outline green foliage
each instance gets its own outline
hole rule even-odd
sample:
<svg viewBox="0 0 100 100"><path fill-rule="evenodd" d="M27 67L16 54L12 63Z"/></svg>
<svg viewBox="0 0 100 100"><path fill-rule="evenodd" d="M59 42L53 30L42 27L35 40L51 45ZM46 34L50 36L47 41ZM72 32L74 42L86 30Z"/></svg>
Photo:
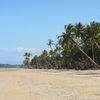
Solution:
<svg viewBox="0 0 100 100"><path fill-rule="evenodd" d="M29 64L30 66L30 57L33 55L29 52L27 52L24 54L25 60L24 58L23 64L27 66L29 68L30 68Z"/></svg>
<svg viewBox="0 0 100 100"><path fill-rule="evenodd" d="M49 51L44 50L41 55L37 56L36 54L30 62L30 58L31 54L29 53L25 53L25 59L23 63L26 65L30 65L29 64L34 68L43 68L50 69L48 68L56 69L60 69L64 68L71 69L88 69L99 68L100 64L100 23L95 22L91 22L91 23L87 25L83 25L83 24L79 22L80 23L75 23L74 25L70 24L64 26L65 30L66 31L62 32L62 35L58 36L58 42L56 43L51 39L49 39L47 45L49 45L50 49Z"/></svg>
<svg viewBox="0 0 100 100"><path fill-rule="evenodd" d="M23 62L24 65L29 65L29 58L25 58Z"/></svg>

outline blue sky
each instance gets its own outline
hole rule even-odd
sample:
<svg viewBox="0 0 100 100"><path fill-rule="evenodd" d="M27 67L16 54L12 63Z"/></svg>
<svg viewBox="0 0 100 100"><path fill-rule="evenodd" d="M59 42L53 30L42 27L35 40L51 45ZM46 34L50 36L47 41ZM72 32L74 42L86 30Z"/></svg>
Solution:
<svg viewBox="0 0 100 100"><path fill-rule="evenodd" d="M0 0L0 63L19 64L21 64L22 63L23 55L26 51L30 51L33 52L33 55L38 54L40 54L43 49L48 49L48 47L46 44L49 38L51 38L55 41L57 40L57 36L59 36L64 30L64 25L66 24L78 22L80 21L86 24L92 21L100 21L100 0Z"/></svg>

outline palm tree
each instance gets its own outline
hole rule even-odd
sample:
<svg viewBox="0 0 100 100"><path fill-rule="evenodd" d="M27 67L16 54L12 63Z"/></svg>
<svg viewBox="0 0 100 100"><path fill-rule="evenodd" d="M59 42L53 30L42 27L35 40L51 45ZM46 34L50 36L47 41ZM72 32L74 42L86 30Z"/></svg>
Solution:
<svg viewBox="0 0 100 100"><path fill-rule="evenodd" d="M73 42L75 46L87 57L96 67L100 68L100 67L95 61L91 59L92 58L88 56L80 47L72 38L70 38L72 42L72 44Z"/></svg>
<svg viewBox="0 0 100 100"><path fill-rule="evenodd" d="M48 39L48 41L47 45L49 45L51 50L53 50L52 45L54 45L53 40L52 39Z"/></svg>
<svg viewBox="0 0 100 100"><path fill-rule="evenodd" d="M91 59L81 48L73 39L73 33L74 33L73 29L73 25L69 24L69 25L65 27L65 32L62 33L64 34L58 37L63 37L62 46L67 45L71 42L73 44L77 47L77 49L81 51L81 53L85 55L91 62L92 63L97 67L100 67L99 65L94 62L95 61ZM69 43L69 41L70 41L70 42Z"/></svg>
<svg viewBox="0 0 100 100"><path fill-rule="evenodd" d="M30 57L33 55L31 53L27 52L23 55L25 56L25 60L22 62L29 67L27 68L30 68L29 64L30 66Z"/></svg>
<svg viewBox="0 0 100 100"><path fill-rule="evenodd" d="M91 44L92 53L92 57L95 62L95 54L94 56L95 51L93 50L95 50L94 45L95 45L99 48L98 42L100 41L100 35L99 37L100 31L100 23L92 22L91 21L90 25L87 25L86 30L87 36L86 40L90 42L88 43Z"/></svg>
<svg viewBox="0 0 100 100"><path fill-rule="evenodd" d="M63 48L66 44L67 43L71 44L70 43L70 39L69 38L70 36L73 31L72 32L73 29L73 25L69 24L68 27L66 24L64 28L65 28L65 32L62 32L62 35L58 36L58 38L61 38L62 36L61 43L62 41L62 46Z"/></svg>
<svg viewBox="0 0 100 100"><path fill-rule="evenodd" d="M73 40L76 40L79 45L82 45L84 42L86 33L85 35L85 25L84 25L80 22L78 23L76 23L74 27L74 30L73 35L74 35L76 39Z"/></svg>
<svg viewBox="0 0 100 100"><path fill-rule="evenodd" d="M56 64L55 53L52 47L52 45L55 45L55 44L52 39L48 39L48 42L47 45L49 45L51 50L50 49L49 55L51 59L51 63L53 63L53 68L54 66L57 68L57 63ZM52 64L51 65L52 65Z"/></svg>

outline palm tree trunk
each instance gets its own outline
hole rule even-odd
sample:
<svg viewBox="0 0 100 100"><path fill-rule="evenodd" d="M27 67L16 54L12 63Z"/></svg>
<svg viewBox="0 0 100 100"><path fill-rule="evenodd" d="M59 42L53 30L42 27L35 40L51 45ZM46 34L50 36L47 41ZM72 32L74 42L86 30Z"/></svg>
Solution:
<svg viewBox="0 0 100 100"><path fill-rule="evenodd" d="M50 49L53 50L52 46L50 44Z"/></svg>
<svg viewBox="0 0 100 100"><path fill-rule="evenodd" d="M95 41L94 42L99 49L100 49L100 48L99 44Z"/></svg>
<svg viewBox="0 0 100 100"><path fill-rule="evenodd" d="M95 61L94 52L94 43L95 42L91 41L92 53L92 57L94 62Z"/></svg>
<svg viewBox="0 0 100 100"><path fill-rule="evenodd" d="M76 42L71 38L70 38L72 42L73 43L74 43L77 48L89 59L91 63L93 63L96 67L100 68L100 66L93 60L86 54Z"/></svg>

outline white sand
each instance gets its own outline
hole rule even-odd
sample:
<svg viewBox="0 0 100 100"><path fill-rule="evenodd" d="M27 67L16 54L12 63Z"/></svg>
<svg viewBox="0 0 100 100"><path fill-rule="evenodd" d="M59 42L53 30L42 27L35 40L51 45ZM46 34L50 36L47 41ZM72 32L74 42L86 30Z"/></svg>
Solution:
<svg viewBox="0 0 100 100"><path fill-rule="evenodd" d="M100 72L99 70L93 71L65 71L47 70L35 70L23 69L17 70L17 69L15 70L4 70L0 71L0 100L100 100Z"/></svg>

